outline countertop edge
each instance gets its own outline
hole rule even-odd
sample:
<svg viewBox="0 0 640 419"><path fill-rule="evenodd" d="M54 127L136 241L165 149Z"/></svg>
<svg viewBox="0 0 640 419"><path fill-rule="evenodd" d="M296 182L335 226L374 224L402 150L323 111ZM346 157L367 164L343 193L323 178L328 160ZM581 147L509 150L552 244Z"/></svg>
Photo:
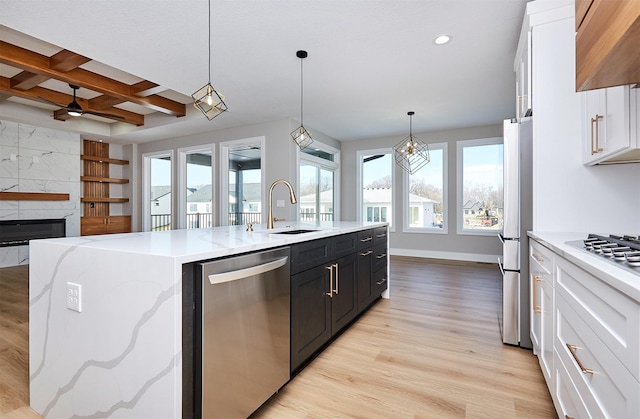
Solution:
<svg viewBox="0 0 640 419"><path fill-rule="evenodd" d="M640 303L640 277L621 268L616 267L605 260L598 260L598 256L583 252L566 244L567 241L580 240L584 239L589 235L585 233L565 233L528 231L527 235L549 249L568 260L588 273L594 276L636 301Z"/></svg>

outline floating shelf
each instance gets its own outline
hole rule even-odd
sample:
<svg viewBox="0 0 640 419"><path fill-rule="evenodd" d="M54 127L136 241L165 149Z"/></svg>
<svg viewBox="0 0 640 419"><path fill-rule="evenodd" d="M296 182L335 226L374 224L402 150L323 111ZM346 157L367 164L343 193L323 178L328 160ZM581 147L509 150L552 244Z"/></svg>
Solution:
<svg viewBox="0 0 640 419"><path fill-rule="evenodd" d="M0 192L0 200L19 200L42 201L60 201L69 200L69 194L63 193L30 192Z"/></svg>
<svg viewBox="0 0 640 419"><path fill-rule="evenodd" d="M106 157L94 156L86 155L82 155L80 156L82 160L93 161L123 165L125 165L130 164L128 160L115 159Z"/></svg>
<svg viewBox="0 0 640 419"><path fill-rule="evenodd" d="M125 198L105 197L82 197L80 202L85 202L89 203L93 202L112 203L124 203L129 202L129 198Z"/></svg>
<svg viewBox="0 0 640 419"><path fill-rule="evenodd" d="M129 183L129 179L111 178L100 177L86 176L81 176L81 181L97 182L104 183L113 183L124 184Z"/></svg>

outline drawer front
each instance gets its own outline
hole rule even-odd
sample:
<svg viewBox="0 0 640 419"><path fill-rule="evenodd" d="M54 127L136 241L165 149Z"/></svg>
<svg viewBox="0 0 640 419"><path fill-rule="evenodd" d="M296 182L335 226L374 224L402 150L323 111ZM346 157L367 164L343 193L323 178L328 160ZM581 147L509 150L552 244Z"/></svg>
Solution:
<svg viewBox="0 0 640 419"><path fill-rule="evenodd" d="M357 233L350 233L332 237L333 255L334 258L339 258L347 255L356 252L358 242L357 237Z"/></svg>
<svg viewBox="0 0 640 419"><path fill-rule="evenodd" d="M291 246L291 275L314 267L326 263L331 260L331 241L330 237L325 239L322 239L299 243Z"/></svg>
<svg viewBox="0 0 640 419"><path fill-rule="evenodd" d="M535 261L538 270L542 272L543 271L549 274L553 274L553 252L539 243L532 239L529 241L530 245L530 260Z"/></svg>
<svg viewBox="0 0 640 419"><path fill-rule="evenodd" d="M382 243L375 245L374 250L373 257L374 255L373 262L373 270L376 271L380 269L386 269L388 256L387 253L387 248L386 243Z"/></svg>
<svg viewBox="0 0 640 419"><path fill-rule="evenodd" d="M374 244L377 245L382 244L386 245L388 240L388 230L386 226L384 227L379 227L374 229Z"/></svg>
<svg viewBox="0 0 640 419"><path fill-rule="evenodd" d="M559 409L558 417L563 418L589 418L590 416L584 403L581 399L575 384L569 375L569 373L560 359L557 351L554 351L554 357L556 392L554 399L556 400L556 409Z"/></svg>
<svg viewBox="0 0 640 419"><path fill-rule="evenodd" d="M625 366L638 381L640 379L640 307L636 302L598 279L569 262L561 258L557 258L556 293L563 296L567 302Z"/></svg>
<svg viewBox="0 0 640 419"><path fill-rule="evenodd" d="M358 234L358 250L360 250L369 247L373 245L374 235L374 231L375 230L372 229L368 230L360 231L356 234Z"/></svg>
<svg viewBox="0 0 640 419"><path fill-rule="evenodd" d="M374 272L374 276L375 298L376 298L382 294L382 292L388 288L388 284L387 269L381 269Z"/></svg>
<svg viewBox="0 0 640 419"><path fill-rule="evenodd" d="M640 384L583 320L562 296L556 295L556 317L557 327L555 343L555 348L559 358L565 367L587 409L592 417L629 418L640 417Z"/></svg>

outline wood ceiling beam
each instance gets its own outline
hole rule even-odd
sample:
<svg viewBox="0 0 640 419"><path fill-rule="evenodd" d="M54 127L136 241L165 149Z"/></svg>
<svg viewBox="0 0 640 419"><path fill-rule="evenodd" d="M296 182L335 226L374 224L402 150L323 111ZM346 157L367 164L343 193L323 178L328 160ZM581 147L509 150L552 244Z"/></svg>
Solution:
<svg viewBox="0 0 640 419"><path fill-rule="evenodd" d="M167 89L152 82L147 80L142 81L135 84L131 85L131 94L141 97L145 97L157 94L167 90Z"/></svg>
<svg viewBox="0 0 640 419"><path fill-rule="evenodd" d="M11 78L11 87L15 89L22 90L28 90L39 85L41 83L51 78L45 75L35 74L27 71L23 71L16 75Z"/></svg>
<svg viewBox="0 0 640 419"><path fill-rule="evenodd" d="M27 91L18 90L11 87L11 79L4 77L0 77L0 94L7 94L50 104L68 104L73 100L73 96L52 90L37 86ZM99 109L90 108L90 101L79 97L75 99L84 111L92 111L111 114L118 116L122 118L111 118L117 121L124 122L138 126L144 125L144 115L139 114L117 108Z"/></svg>
<svg viewBox="0 0 640 419"><path fill-rule="evenodd" d="M63 72L67 72L76 68L92 60L91 59L67 50L62 50L49 58L50 64L50 68L53 70Z"/></svg>
<svg viewBox="0 0 640 419"><path fill-rule="evenodd" d="M142 97L131 94L129 85L107 77L102 76L80 68L75 68L67 72L61 72L51 68L49 57L28 50L0 40L0 63L19 68L23 70L43 75L95 91L130 102L138 104L160 112L180 117L186 115L186 105L157 95Z"/></svg>
<svg viewBox="0 0 640 419"><path fill-rule="evenodd" d="M103 110L125 102L125 101L120 98L115 97L106 95L102 95L89 100L89 104L92 109Z"/></svg>

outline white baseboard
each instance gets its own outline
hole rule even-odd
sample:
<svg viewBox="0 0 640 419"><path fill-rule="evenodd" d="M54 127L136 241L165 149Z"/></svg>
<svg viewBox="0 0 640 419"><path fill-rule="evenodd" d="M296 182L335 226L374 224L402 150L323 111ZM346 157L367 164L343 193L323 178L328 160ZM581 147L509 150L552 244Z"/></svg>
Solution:
<svg viewBox="0 0 640 419"><path fill-rule="evenodd" d="M406 249L390 248L388 253L392 256L403 256L410 257L427 258L464 261L490 263L497 263L499 255L476 254L434 251L430 251L410 249Z"/></svg>

